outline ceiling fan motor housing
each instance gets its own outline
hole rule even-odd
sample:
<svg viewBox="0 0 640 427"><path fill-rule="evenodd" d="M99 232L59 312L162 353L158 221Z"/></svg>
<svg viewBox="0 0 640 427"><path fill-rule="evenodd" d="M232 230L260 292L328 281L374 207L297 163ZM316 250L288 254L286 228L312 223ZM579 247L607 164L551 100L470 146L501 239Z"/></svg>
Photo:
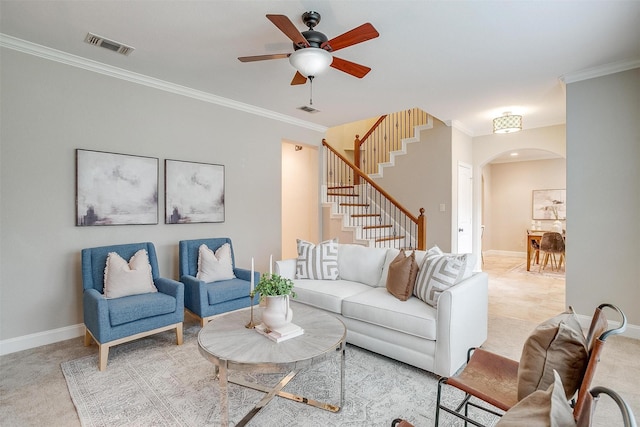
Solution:
<svg viewBox="0 0 640 427"><path fill-rule="evenodd" d="M312 30L308 30L301 33L309 43L310 47L321 48L322 44L328 41L328 39L326 35L318 31ZM294 43L293 45L295 50L302 49ZM331 49L326 49L329 50Z"/></svg>

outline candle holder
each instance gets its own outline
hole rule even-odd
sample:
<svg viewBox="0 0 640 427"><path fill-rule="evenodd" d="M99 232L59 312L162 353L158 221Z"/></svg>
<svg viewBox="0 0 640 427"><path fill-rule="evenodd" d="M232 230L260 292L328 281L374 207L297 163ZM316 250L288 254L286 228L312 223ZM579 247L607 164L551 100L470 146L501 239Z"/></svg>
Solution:
<svg viewBox="0 0 640 427"><path fill-rule="evenodd" d="M250 295L251 300L250 305L250 321L245 326L245 328L251 329L255 328L256 324L253 320L253 309L254 303L253 305L254 296L255 296L254 292L251 292Z"/></svg>

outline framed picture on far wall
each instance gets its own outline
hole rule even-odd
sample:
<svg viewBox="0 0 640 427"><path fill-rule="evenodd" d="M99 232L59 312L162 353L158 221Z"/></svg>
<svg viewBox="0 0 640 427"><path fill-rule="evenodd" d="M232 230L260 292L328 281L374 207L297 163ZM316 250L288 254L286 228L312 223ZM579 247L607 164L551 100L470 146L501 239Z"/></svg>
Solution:
<svg viewBox="0 0 640 427"><path fill-rule="evenodd" d="M566 189L551 189L549 190L533 190L532 204L533 208L533 212L532 219L537 220L566 220Z"/></svg>
<svg viewBox="0 0 640 427"><path fill-rule="evenodd" d="M225 218L225 173L223 165L173 160L165 159L165 224L203 223L224 222Z"/></svg>
<svg viewBox="0 0 640 427"><path fill-rule="evenodd" d="M130 225L135 224L158 224L158 159L154 158L87 150L76 149L76 226Z"/></svg>

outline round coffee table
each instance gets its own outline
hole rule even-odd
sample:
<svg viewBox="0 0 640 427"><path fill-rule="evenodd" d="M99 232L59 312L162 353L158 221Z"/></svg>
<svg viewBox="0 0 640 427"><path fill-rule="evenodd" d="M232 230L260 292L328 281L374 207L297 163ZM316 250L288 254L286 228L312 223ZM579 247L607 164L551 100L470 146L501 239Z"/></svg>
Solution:
<svg viewBox="0 0 640 427"><path fill-rule="evenodd" d="M293 322L304 329L304 334L279 343L273 341L254 330L245 327L250 317L248 309L227 313L214 318L198 333L198 346L201 354L216 365L220 389L222 426L229 424L228 398L228 386L229 382L267 393L256 405L236 426L243 426L277 395L289 399L333 412L338 412L343 404L346 329L342 321L328 313L303 304L292 302ZM282 391L299 371L326 359L336 351L340 351L341 366L340 373L340 401L338 405L324 403ZM229 371L244 371L266 373L289 372L274 388L247 381L243 378L229 378ZM262 309L258 309L254 315L256 323L260 323L260 316Z"/></svg>

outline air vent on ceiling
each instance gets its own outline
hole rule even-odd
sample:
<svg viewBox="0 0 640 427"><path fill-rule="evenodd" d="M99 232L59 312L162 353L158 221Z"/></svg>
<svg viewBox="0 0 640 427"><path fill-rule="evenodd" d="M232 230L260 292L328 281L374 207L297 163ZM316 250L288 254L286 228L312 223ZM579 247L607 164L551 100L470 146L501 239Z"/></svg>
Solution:
<svg viewBox="0 0 640 427"><path fill-rule="evenodd" d="M112 40L107 39L101 36L90 33L88 33L84 41L92 45L99 46L124 55L128 56L135 48L123 44Z"/></svg>
<svg viewBox="0 0 640 427"><path fill-rule="evenodd" d="M299 109L306 112L311 113L317 113L321 111L309 106L302 106L297 108Z"/></svg>

